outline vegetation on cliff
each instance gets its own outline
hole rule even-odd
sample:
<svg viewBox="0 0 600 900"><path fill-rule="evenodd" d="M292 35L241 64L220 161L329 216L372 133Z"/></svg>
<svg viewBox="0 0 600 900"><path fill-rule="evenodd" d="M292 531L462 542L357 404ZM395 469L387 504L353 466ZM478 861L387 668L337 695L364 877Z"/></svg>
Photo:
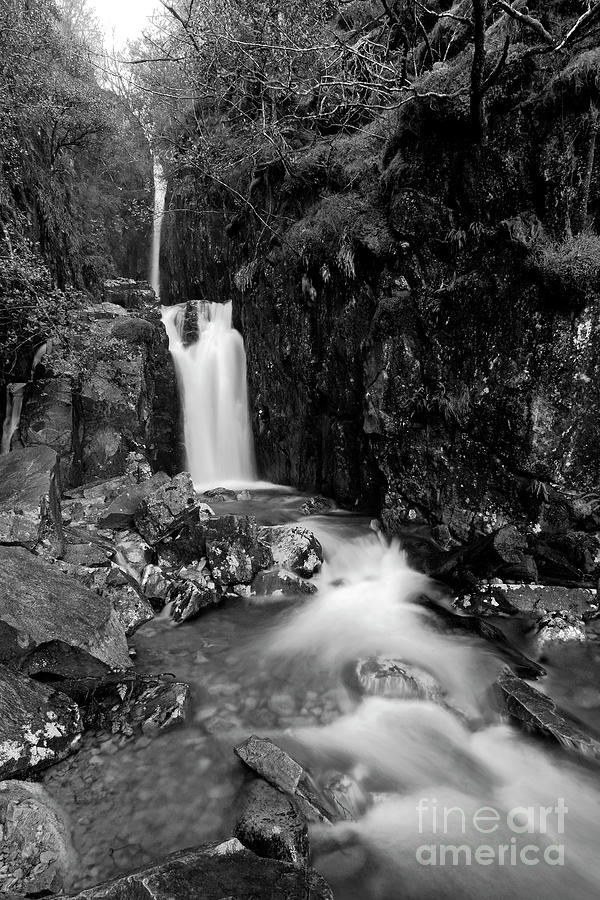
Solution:
<svg viewBox="0 0 600 900"><path fill-rule="evenodd" d="M131 111L118 96L99 82L99 31L84 0L0 0L0 83L2 98L0 102L0 381L24 374L18 371L19 350L55 331L78 298L64 294L74 289L95 290L111 274L145 275L147 239L151 205L151 168L146 138Z"/></svg>

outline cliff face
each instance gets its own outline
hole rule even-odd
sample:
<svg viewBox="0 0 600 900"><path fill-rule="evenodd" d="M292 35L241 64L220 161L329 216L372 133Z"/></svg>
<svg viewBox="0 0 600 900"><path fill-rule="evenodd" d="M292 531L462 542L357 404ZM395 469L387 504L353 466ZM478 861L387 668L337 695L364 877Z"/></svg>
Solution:
<svg viewBox="0 0 600 900"><path fill-rule="evenodd" d="M184 175L172 182L164 255L172 276L172 299L232 297L246 346L258 458L264 477L331 494L347 505L359 504L381 509L386 526L393 532L408 523L447 527L461 541L508 521L529 519L551 527L593 527L595 498L576 499L597 484L600 322L600 240L593 231L598 202L595 162L589 151L596 82L571 61L539 59L520 44L511 48L503 77L488 99L489 139L481 145L468 139L468 96L416 102L352 137L341 137L302 150L286 168L276 161L237 173L230 187L248 192L261 221L230 192ZM433 91L466 75L466 55L436 68L421 87ZM591 185L582 220L582 185L591 164Z"/></svg>

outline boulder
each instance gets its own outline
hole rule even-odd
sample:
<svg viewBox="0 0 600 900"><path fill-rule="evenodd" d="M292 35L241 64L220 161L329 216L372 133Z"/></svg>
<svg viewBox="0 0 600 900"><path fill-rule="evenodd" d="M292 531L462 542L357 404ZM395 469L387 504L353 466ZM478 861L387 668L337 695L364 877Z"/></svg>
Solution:
<svg viewBox="0 0 600 900"><path fill-rule="evenodd" d="M257 573L271 564L271 556L267 548L260 540L255 518L250 516L240 516L230 515L209 520L205 533L207 561L215 582L224 587L236 584L250 584Z"/></svg>
<svg viewBox="0 0 600 900"><path fill-rule="evenodd" d="M62 549L63 538L57 453L50 448L41 445L14 451L0 458L0 544L19 544L32 550L44 539L50 540L56 548Z"/></svg>
<svg viewBox="0 0 600 900"><path fill-rule="evenodd" d="M162 609L167 601L171 587L171 582L163 573L161 568L156 565L150 564L143 569L140 585L143 594L148 600L154 609Z"/></svg>
<svg viewBox="0 0 600 900"><path fill-rule="evenodd" d="M62 484L68 484L71 476L71 457L73 442L73 417L72 378L67 376L47 379L38 379L29 386L18 429L20 444L26 447L41 445L52 448L58 454Z"/></svg>
<svg viewBox="0 0 600 900"><path fill-rule="evenodd" d="M226 841L203 845L197 848L176 853L151 867L120 877L104 885L100 885L81 892L72 900L176 900L258 900L333 900L333 894L324 880L313 869L296 867L289 863L257 856L234 838Z"/></svg>
<svg viewBox="0 0 600 900"><path fill-rule="evenodd" d="M2 838L0 845L0 894L12 893L30 896L43 896L70 888L76 871L77 859L71 841L69 824L64 813L41 785L24 781L11 780L0 782L0 831Z"/></svg>
<svg viewBox="0 0 600 900"><path fill-rule="evenodd" d="M259 572L252 581L250 596L295 597L315 593L317 589L316 585L291 572L281 569L274 569L266 571Z"/></svg>
<svg viewBox="0 0 600 900"><path fill-rule="evenodd" d="M503 710L514 721L526 730L533 731L558 743L566 749L590 758L600 759L600 743L581 729L578 724L570 720L558 708L553 700L535 689L518 677L507 666L498 678L495 689Z"/></svg>
<svg viewBox="0 0 600 900"><path fill-rule="evenodd" d="M319 570L323 561L323 551L320 543L311 531L299 526L274 526L259 528L259 536L270 548L275 564L282 568L290 570L303 577L311 577Z"/></svg>
<svg viewBox="0 0 600 900"><path fill-rule="evenodd" d="M373 657L359 661L356 667L356 677L361 693L371 696L382 696L401 699L421 699L442 702L444 697L444 692L438 681L427 671L400 661L383 657Z"/></svg>
<svg viewBox="0 0 600 900"><path fill-rule="evenodd" d="M114 529L127 529L133 525L135 514L144 498L159 488L169 483L171 479L163 472L159 472L140 484L133 484L111 501L106 510L101 513L98 521L99 527Z"/></svg>
<svg viewBox="0 0 600 900"><path fill-rule="evenodd" d="M156 488L150 493L144 496L134 514L135 527L139 532L150 544L154 544L181 525L197 509L199 498L195 491L191 477L188 473L183 472Z"/></svg>
<svg viewBox="0 0 600 900"><path fill-rule="evenodd" d="M308 863L309 847L307 822L299 812L292 799L260 778L253 778L244 784L237 799L238 810L234 833L244 846L260 856L289 862L297 866L304 866Z"/></svg>
<svg viewBox="0 0 600 900"><path fill-rule="evenodd" d="M29 773L45 767L67 756L76 749L80 741L82 725L78 707L67 696L0 665L0 778L4 779Z"/></svg>
<svg viewBox="0 0 600 900"><path fill-rule="evenodd" d="M0 547L0 614L3 620L15 628L30 635L38 643L58 639L80 647L110 665L125 667L130 665L130 661L125 634L110 601L80 585L76 580L60 571L57 567L19 547Z"/></svg>
<svg viewBox="0 0 600 900"><path fill-rule="evenodd" d="M117 535L114 544L114 561L135 582L139 582L143 571L147 564L151 562L153 555L153 551L149 544L135 531L123 530Z"/></svg>
<svg viewBox="0 0 600 900"><path fill-rule="evenodd" d="M253 735L233 750L246 766L280 791L292 797L297 807L305 818L311 822L329 822L336 818L336 809L324 801L321 793L314 783L309 773L286 752L271 740Z"/></svg>
<svg viewBox="0 0 600 900"><path fill-rule="evenodd" d="M576 617L566 612L561 613L550 613L538 621L538 630L535 642L539 651L543 650L547 645L556 644L562 644L575 642L582 643L588 639L584 622Z"/></svg>
<svg viewBox="0 0 600 900"><path fill-rule="evenodd" d="M60 640L54 640L38 645L21 660L19 667L21 672L67 695L81 706L85 706L89 696L101 681L113 677L114 671L110 666L78 647L70 645Z"/></svg>

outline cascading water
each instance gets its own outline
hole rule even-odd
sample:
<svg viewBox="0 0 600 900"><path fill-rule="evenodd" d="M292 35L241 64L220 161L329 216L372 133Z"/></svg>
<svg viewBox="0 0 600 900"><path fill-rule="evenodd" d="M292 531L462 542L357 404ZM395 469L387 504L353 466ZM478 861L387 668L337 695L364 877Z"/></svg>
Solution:
<svg viewBox="0 0 600 900"><path fill-rule="evenodd" d="M161 287L160 282L160 256L162 227L164 218L164 211L167 187L167 183L162 165L156 156L153 163L154 184L154 205L153 228L150 274L150 283L157 297L160 298Z"/></svg>
<svg viewBox="0 0 600 900"><path fill-rule="evenodd" d="M163 307L163 320L169 339L169 347L177 372L183 407L185 443L189 470L196 485L213 487L219 485L252 483L255 479L254 452L249 415L246 376L246 358L242 336L232 326L232 302L224 304L216 303L198 303L198 341L187 346L182 337L185 315L185 304L173 307Z"/></svg>

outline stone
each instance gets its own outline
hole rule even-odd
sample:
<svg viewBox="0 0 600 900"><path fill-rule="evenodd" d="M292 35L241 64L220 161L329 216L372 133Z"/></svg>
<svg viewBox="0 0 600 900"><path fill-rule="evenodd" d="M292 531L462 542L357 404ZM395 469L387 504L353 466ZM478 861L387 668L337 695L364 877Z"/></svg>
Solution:
<svg viewBox="0 0 600 900"><path fill-rule="evenodd" d="M130 663L125 633L110 601L84 587L76 580L60 571L57 567L19 547L0 547L0 607L2 619L15 628L28 634L38 643L59 639L83 649L112 666L127 667Z"/></svg>
<svg viewBox="0 0 600 900"><path fill-rule="evenodd" d="M356 667L356 676L361 693L370 696L382 696L401 699L418 699L442 702L445 695L443 688L431 674L418 667L396 660L383 657L373 657L359 661Z"/></svg>
<svg viewBox="0 0 600 900"><path fill-rule="evenodd" d="M218 487L213 489L208 490L203 493L203 496L213 501L222 502L233 501L237 499L237 495L235 491L227 488Z"/></svg>
<svg viewBox="0 0 600 900"><path fill-rule="evenodd" d="M561 613L550 613L538 621L538 630L535 641L537 649L541 651L548 645L557 643L562 644L575 642L582 643L587 640L585 622L566 612Z"/></svg>
<svg viewBox="0 0 600 900"><path fill-rule="evenodd" d="M568 750L589 758L600 759L600 742L583 731L576 723L569 721L552 699L532 687L506 667L497 680L495 689L502 708L512 720L527 730L533 731L553 740Z"/></svg>
<svg viewBox="0 0 600 900"><path fill-rule="evenodd" d="M317 495L308 499L301 507L301 511L304 516L321 515L325 514L331 510L332 504L330 500L325 497Z"/></svg>
<svg viewBox="0 0 600 900"><path fill-rule="evenodd" d="M0 782L0 827L3 837L0 847L0 895L9 892L31 896L38 896L70 889L77 869L77 859L71 840L69 823L64 813L41 785L29 782L12 780Z"/></svg>
<svg viewBox="0 0 600 900"><path fill-rule="evenodd" d="M236 838L204 845L195 849L178 852L150 867L117 878L110 882L86 890L75 896L72 900L176 900L258 900L333 900L333 893L320 875L310 868L301 868L285 862L260 857L248 850Z"/></svg>
<svg viewBox="0 0 600 900"><path fill-rule="evenodd" d="M250 584L257 573L271 564L271 557L267 548L260 540L255 518L251 516L240 516L230 515L209 520L205 533L207 561L214 580L220 585L225 587L236 584Z"/></svg>
<svg viewBox="0 0 600 900"><path fill-rule="evenodd" d="M123 675L98 683L93 693L93 701L84 712L84 719L86 726L130 736L139 731L145 734L154 734L181 724L185 721L189 708L191 694L189 686L184 683L166 680L159 676Z"/></svg>
<svg viewBox="0 0 600 900"><path fill-rule="evenodd" d="M291 798L259 778L254 778L244 784L237 799L237 812L234 834L244 846L260 856L289 862L297 866L307 865L309 854L308 829L306 820L302 817Z"/></svg>
<svg viewBox="0 0 600 900"><path fill-rule="evenodd" d="M32 550L43 540L47 539L62 551L62 520L60 504L60 486L57 453L50 448L41 445L14 451L0 458L0 543L21 545Z"/></svg>
<svg viewBox="0 0 600 900"><path fill-rule="evenodd" d="M500 583L481 585L478 593L483 597L489 598L489 608L492 613L494 609L501 609L508 605L516 612L528 614L536 618L542 617L548 613L566 611L584 620L589 619L598 613L598 600L597 591L592 589L530 584L506 584Z"/></svg>
<svg viewBox="0 0 600 900"><path fill-rule="evenodd" d="M319 570L323 561L323 551L320 543L311 531L299 526L274 526L259 528L259 536L270 548L275 564L282 568L290 570L303 577L311 577Z"/></svg>
<svg viewBox="0 0 600 900"><path fill-rule="evenodd" d="M371 803L369 797L356 780L345 773L335 772L323 782L323 794L331 803L336 812L336 819L340 821L354 821L359 819L366 811Z"/></svg>
<svg viewBox="0 0 600 900"><path fill-rule="evenodd" d="M317 589L316 585L291 572L281 569L274 569L260 572L256 575L251 584L251 596L295 597L315 593Z"/></svg>
<svg viewBox="0 0 600 900"><path fill-rule="evenodd" d="M103 591L103 595L111 600L112 604L122 628L128 637L132 635L142 626L154 618L154 610L149 601L138 593L130 584L122 587Z"/></svg>
<svg viewBox="0 0 600 900"><path fill-rule="evenodd" d="M152 545L184 523L185 519L191 515L197 507L199 499L195 491L191 477L188 473L183 472L178 474L168 482L154 489L151 493L144 496L134 514L135 527L148 543Z"/></svg>
<svg viewBox="0 0 600 900"><path fill-rule="evenodd" d="M134 344L142 343L143 344L152 342L154 335L154 325L150 322L142 318L124 317L119 319L112 325L111 334L116 338Z"/></svg>
<svg viewBox="0 0 600 900"><path fill-rule="evenodd" d="M144 497L171 481L167 473L159 472L140 484L133 484L111 501L107 509L100 514L98 522L100 527L114 529L129 529L133 524L135 515Z"/></svg>
<svg viewBox="0 0 600 900"><path fill-rule="evenodd" d="M72 381L71 376L45 379L37 379L30 386L25 400L18 431L21 445L28 447L39 445L49 447L57 453L60 467L61 483L65 484L69 483L71 474L71 457L73 442L73 410Z"/></svg>
<svg viewBox="0 0 600 900"><path fill-rule="evenodd" d="M168 598L172 583L163 573L161 568L156 565L150 564L143 569L140 585L143 594L150 602L153 608L157 607L162 608L165 604Z"/></svg>
<svg viewBox="0 0 600 900"><path fill-rule="evenodd" d="M60 640L53 640L39 645L29 652L19 664L20 671L30 677L71 697L79 706L87 705L89 695L94 691L99 682L113 677L114 669L80 648L68 644Z"/></svg>
<svg viewBox="0 0 600 900"><path fill-rule="evenodd" d="M11 670L0 665L0 779L24 775L46 767L70 754L78 747L82 730L81 718L77 705L63 694Z"/></svg>
<svg viewBox="0 0 600 900"><path fill-rule="evenodd" d="M246 766L279 790L292 797L301 813L311 822L331 822L335 817L335 809L323 801L321 794L308 772L285 751L268 738L261 738L253 735L240 745L234 748L234 752Z"/></svg>
<svg viewBox="0 0 600 900"><path fill-rule="evenodd" d="M171 603L170 615L175 623L179 624L196 616L202 611L214 607L222 598L216 594L214 585L205 578L202 573L189 568L180 570L178 576L172 580L167 600Z"/></svg>
<svg viewBox="0 0 600 900"><path fill-rule="evenodd" d="M143 571L154 555L151 547L136 531L126 530L117 533L114 544L114 560L133 581L139 582Z"/></svg>
<svg viewBox="0 0 600 900"><path fill-rule="evenodd" d="M67 536L67 542L64 547L63 560L70 565L89 567L108 567L110 564L110 558L112 551L108 549L100 543L96 541L92 541L79 543L75 542L70 542Z"/></svg>

